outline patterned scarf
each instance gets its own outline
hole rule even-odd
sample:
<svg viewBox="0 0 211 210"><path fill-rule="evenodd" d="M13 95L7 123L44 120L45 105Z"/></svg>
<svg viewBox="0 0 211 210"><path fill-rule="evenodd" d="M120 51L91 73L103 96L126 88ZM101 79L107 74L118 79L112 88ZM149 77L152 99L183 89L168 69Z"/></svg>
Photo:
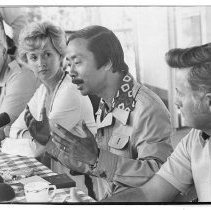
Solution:
<svg viewBox="0 0 211 210"><path fill-rule="evenodd" d="M107 112L112 112L114 108L118 108L129 112L133 111L135 107L135 101L132 92L134 91L132 91L134 84L134 80L131 74L126 74L122 80L120 84L120 87L115 96L112 100L112 106L110 110L108 110L108 107L105 101L101 98L100 104L99 105L99 109L101 109L103 114L103 118L109 113ZM101 120L102 122L102 119Z"/></svg>

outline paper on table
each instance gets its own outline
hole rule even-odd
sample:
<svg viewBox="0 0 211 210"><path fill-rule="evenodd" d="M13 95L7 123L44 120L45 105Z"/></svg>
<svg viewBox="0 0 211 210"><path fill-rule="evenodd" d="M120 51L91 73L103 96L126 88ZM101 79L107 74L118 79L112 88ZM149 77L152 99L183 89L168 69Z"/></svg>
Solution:
<svg viewBox="0 0 211 210"><path fill-rule="evenodd" d="M2 147L1 151L4 153L15 155L18 155L30 157L36 157L43 152L43 148L42 147L38 148L35 143L30 139L25 138L21 139L20 139L7 138L2 141Z"/></svg>

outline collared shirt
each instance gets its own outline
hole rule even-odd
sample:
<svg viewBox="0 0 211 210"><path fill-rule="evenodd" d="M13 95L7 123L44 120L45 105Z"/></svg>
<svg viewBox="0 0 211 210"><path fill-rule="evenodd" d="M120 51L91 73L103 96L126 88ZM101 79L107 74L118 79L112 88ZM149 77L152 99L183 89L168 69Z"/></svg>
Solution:
<svg viewBox="0 0 211 210"><path fill-rule="evenodd" d="M22 67L18 64L16 60L14 60L8 64L8 67L5 72L2 80L0 83L1 90L0 101L0 113L1 113L5 112L9 114L11 121L11 123L13 123L24 109L27 103L33 95L36 90L39 86L40 84L39 80L35 77L32 71L22 66Z"/></svg>
<svg viewBox="0 0 211 210"><path fill-rule="evenodd" d="M114 108L118 108L129 112L133 111L135 107L135 99L133 95L133 92L134 80L132 76L133 75L128 74L124 76L120 84L120 88L118 89L116 94L114 98L112 100L112 105L110 111L105 101L101 98L100 104L99 105L99 109L103 112L107 112L102 114L103 118L108 112L111 112Z"/></svg>
<svg viewBox="0 0 211 210"><path fill-rule="evenodd" d="M171 153L172 149L170 140L172 129L169 112L159 97L154 93L144 86L132 80L131 82L132 86L128 85L128 81L122 83L120 88L128 86L126 93L123 91L119 91L119 97L115 97L113 101L115 105L105 116L103 109L99 109L97 113L97 123L98 131L96 139L100 150L99 158L96 168L91 172L93 176L97 176L98 178L93 177L93 185L97 200L100 200L128 187L136 187L140 186L150 179L154 174L166 160ZM124 100L122 100L121 94L124 94ZM125 106L125 101L130 103Z"/></svg>
<svg viewBox="0 0 211 210"><path fill-rule="evenodd" d="M211 144L210 137L201 131L200 130L192 129L180 142L172 154L167 161L161 168L157 174L173 185L176 188L180 191L185 194L189 190L191 186L195 185L196 190L199 201L204 202L210 202L211 200Z"/></svg>

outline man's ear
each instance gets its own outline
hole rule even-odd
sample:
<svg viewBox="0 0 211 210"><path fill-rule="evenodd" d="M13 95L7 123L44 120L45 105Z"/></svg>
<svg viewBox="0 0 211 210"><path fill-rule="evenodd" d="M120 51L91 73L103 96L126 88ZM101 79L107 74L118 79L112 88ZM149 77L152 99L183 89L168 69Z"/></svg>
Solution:
<svg viewBox="0 0 211 210"><path fill-rule="evenodd" d="M112 63L110 59L105 65L105 70L107 71L111 71L112 69Z"/></svg>
<svg viewBox="0 0 211 210"><path fill-rule="evenodd" d="M209 109L211 113L211 93L206 93L206 98L207 104L209 108Z"/></svg>

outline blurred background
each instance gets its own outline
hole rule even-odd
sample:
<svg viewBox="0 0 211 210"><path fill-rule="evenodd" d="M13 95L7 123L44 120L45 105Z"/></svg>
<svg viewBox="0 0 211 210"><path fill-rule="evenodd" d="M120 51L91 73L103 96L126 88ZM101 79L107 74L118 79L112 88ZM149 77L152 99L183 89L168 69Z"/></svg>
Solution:
<svg viewBox="0 0 211 210"><path fill-rule="evenodd" d="M27 10L29 21L51 21L55 24L61 27L68 33L68 31L79 29L86 26L96 24L105 26L114 31L114 32L120 40L124 49L125 55L125 59L130 68L131 74L139 81L146 85L160 96L168 108L172 116L173 122L175 128L181 128L185 126L184 122L180 114L174 105L175 95L174 87L175 81L174 70L170 70L165 61L165 54L169 49L177 47L183 48L210 42L211 38L211 27L207 27L211 20L211 6L205 6L138 6L134 7L124 6L115 6L111 7L105 6L85 6L48 6L42 7L34 6L24 7ZM7 35L11 35L10 27L5 25Z"/></svg>

